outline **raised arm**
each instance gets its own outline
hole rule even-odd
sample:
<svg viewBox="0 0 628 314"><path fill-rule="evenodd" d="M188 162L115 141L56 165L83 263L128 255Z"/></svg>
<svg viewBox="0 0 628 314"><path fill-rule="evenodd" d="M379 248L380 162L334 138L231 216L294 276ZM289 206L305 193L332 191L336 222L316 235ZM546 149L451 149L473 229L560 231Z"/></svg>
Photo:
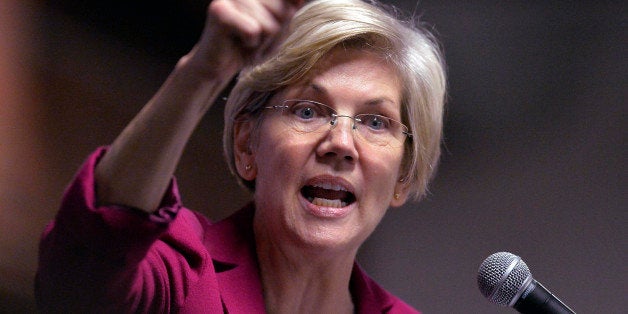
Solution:
<svg viewBox="0 0 628 314"><path fill-rule="evenodd" d="M215 0L209 5L207 20L201 37L193 49L178 62L174 70L160 89L116 139L96 168L96 183L99 203L125 205L151 212L156 209L171 179L188 140L203 116L234 75L244 66L256 60L272 49L281 30L301 4L301 0Z"/></svg>

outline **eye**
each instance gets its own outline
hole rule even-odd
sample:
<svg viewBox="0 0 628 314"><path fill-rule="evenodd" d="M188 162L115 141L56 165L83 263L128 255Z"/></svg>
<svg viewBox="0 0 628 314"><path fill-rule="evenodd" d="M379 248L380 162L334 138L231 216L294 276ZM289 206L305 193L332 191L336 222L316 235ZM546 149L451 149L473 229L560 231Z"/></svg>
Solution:
<svg viewBox="0 0 628 314"><path fill-rule="evenodd" d="M297 117L304 120L308 120L325 117L329 115L325 109L323 105L314 102L306 101L297 101L299 102L294 102L291 106L290 112Z"/></svg>
<svg viewBox="0 0 628 314"><path fill-rule="evenodd" d="M315 117L315 111L312 107L308 107L302 106L303 107L298 107L292 112L300 118L305 119L310 119Z"/></svg>
<svg viewBox="0 0 628 314"><path fill-rule="evenodd" d="M391 120L388 118L383 116L372 114L367 114L363 115L360 115L358 118L360 119L360 123L368 127L369 129L374 130L385 130L390 128Z"/></svg>

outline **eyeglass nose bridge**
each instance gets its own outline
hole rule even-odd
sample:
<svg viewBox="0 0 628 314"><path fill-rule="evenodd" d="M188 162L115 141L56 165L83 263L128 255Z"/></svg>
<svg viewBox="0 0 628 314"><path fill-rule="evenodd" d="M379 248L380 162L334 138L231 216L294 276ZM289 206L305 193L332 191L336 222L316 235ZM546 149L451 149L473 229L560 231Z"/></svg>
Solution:
<svg viewBox="0 0 628 314"><path fill-rule="evenodd" d="M352 130L356 130L357 129L356 122L361 122L361 120L359 118L347 115L341 115L333 113L332 112L330 121L331 129L333 129L337 125L337 121L339 117L343 117L348 118L352 120Z"/></svg>

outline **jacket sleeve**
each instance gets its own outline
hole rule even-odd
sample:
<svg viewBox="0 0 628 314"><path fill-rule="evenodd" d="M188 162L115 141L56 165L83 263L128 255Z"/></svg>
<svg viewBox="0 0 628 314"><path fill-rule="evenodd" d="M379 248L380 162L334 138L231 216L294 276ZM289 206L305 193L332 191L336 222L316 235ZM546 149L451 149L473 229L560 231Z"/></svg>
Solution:
<svg viewBox="0 0 628 314"><path fill-rule="evenodd" d="M200 270L203 258L202 229L192 212L182 207L174 178L163 199L160 207L153 215L138 210L120 206L103 206L96 204L96 189L94 179L94 167L107 149L101 148L89 157L65 192L60 209L54 221L45 228L40 244L38 269L35 282L35 290L38 306L44 312L170 312L172 308L183 303L186 294Z"/></svg>

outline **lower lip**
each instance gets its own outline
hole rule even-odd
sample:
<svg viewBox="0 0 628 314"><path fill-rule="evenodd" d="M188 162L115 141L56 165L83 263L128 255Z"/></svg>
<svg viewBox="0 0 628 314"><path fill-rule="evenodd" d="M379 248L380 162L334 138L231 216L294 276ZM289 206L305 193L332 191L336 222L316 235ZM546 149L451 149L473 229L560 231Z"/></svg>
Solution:
<svg viewBox="0 0 628 314"><path fill-rule="evenodd" d="M335 219L340 218L346 217L351 211L355 206L356 202L340 208L334 207L325 207L316 205L310 202L304 197L299 193L299 199L306 211L312 215L319 218Z"/></svg>

